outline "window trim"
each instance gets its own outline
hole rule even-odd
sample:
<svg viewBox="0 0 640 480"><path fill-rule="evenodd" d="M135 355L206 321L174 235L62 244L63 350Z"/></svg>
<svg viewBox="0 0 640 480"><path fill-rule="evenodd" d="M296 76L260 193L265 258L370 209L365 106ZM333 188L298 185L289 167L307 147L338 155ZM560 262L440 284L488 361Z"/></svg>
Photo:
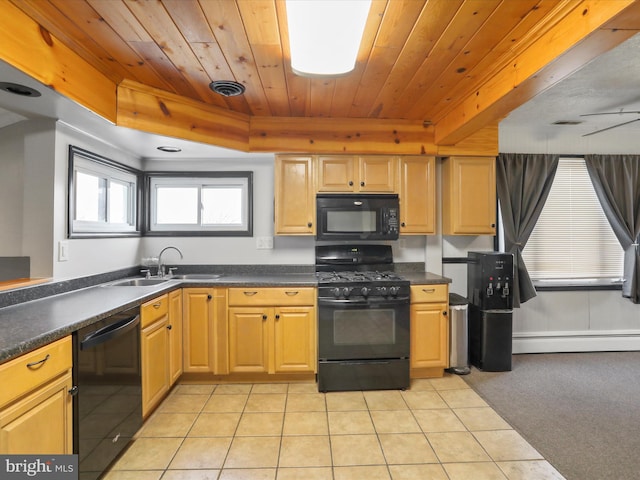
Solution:
<svg viewBox="0 0 640 480"><path fill-rule="evenodd" d="M73 145L69 145L68 152L67 212L67 238L106 238L129 237L138 237L142 235L141 226L142 198L142 172L138 170L108 158ZM96 170L104 172L107 178L122 181L118 176L119 173L135 177L135 185L132 199L134 203L132 207L133 220L132 228L122 229L120 224L108 229L109 224L105 224L105 228L78 228L84 223L75 221L75 202L76 198L75 185L75 173L78 160L95 163ZM111 176L109 172L114 172Z"/></svg>
<svg viewBox="0 0 640 480"><path fill-rule="evenodd" d="M157 171L155 172L144 172L144 179L145 203L144 214L144 232L145 236L161 236L216 237L253 237L253 171L189 171L185 172L163 171ZM240 230L229 230L213 229L207 230L198 228L193 230L186 229L176 230L152 230L152 200L153 190L151 186L153 178L173 179L188 178L194 178L203 179L210 178L214 179L235 178L239 178L246 179L247 185L247 228Z"/></svg>

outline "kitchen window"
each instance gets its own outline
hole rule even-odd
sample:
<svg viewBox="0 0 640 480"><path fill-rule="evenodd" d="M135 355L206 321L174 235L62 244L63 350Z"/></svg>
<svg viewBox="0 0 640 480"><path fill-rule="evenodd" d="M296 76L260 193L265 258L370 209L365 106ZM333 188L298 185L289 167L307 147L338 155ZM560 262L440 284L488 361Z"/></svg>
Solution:
<svg viewBox="0 0 640 480"><path fill-rule="evenodd" d="M178 175L174 173L152 173L147 176L148 201L148 233L155 234L189 235L252 236L252 172L193 172Z"/></svg>
<svg viewBox="0 0 640 480"><path fill-rule="evenodd" d="M584 158L559 158L558 169L548 198L537 223L522 253L529 273L536 286L556 286L575 285L579 286L602 285L609 285L620 282L623 274L623 263L624 253L603 212L588 174Z"/></svg>
<svg viewBox="0 0 640 480"><path fill-rule="evenodd" d="M69 238L111 236L132 236L141 234L138 227L138 171L124 165L101 156L71 145L69 149L68 234Z"/></svg>

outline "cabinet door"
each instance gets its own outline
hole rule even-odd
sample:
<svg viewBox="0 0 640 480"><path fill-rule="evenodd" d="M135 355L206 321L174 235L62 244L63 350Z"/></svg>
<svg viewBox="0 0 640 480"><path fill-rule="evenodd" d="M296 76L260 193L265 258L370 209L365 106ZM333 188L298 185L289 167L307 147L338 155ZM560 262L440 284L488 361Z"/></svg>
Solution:
<svg viewBox="0 0 640 480"><path fill-rule="evenodd" d="M400 234L436 234L436 204L435 157L401 157L400 164L399 200L400 204Z"/></svg>
<svg viewBox="0 0 640 480"><path fill-rule="evenodd" d="M446 159L443 164L443 233L447 235L480 235L484 234L495 235L496 225L496 194L495 157L451 157Z"/></svg>
<svg viewBox="0 0 640 480"><path fill-rule="evenodd" d="M167 314L164 317L152 324L142 330L141 335L142 392L142 408L143 416L146 417L162 399L169 388L170 377L169 370L169 361L168 357L169 353L169 319Z"/></svg>
<svg viewBox="0 0 640 480"><path fill-rule="evenodd" d="M441 367L446 368L448 364L448 319L447 315L448 303L426 303L424 304L412 304L410 309L411 315L411 345L410 358L411 368L424 368Z"/></svg>
<svg viewBox="0 0 640 480"><path fill-rule="evenodd" d="M229 372L268 372L269 356L269 326L270 322L269 315L274 310L257 307L230 307L229 312Z"/></svg>
<svg viewBox="0 0 640 480"><path fill-rule="evenodd" d="M213 372L213 357L211 348L213 344L213 334L214 290L209 288L184 288L183 293L183 372Z"/></svg>
<svg viewBox="0 0 640 480"><path fill-rule="evenodd" d="M393 193L395 190L395 181L396 161L395 157L375 156L363 156L359 158L359 174L358 183L356 186L357 191L366 192L380 192Z"/></svg>
<svg viewBox="0 0 640 480"><path fill-rule="evenodd" d="M73 454L72 397L68 392L72 387L72 377L70 372L46 384L21 400L6 408L0 410L0 452L4 454Z"/></svg>
<svg viewBox="0 0 640 480"><path fill-rule="evenodd" d="M350 192L357 191L357 181L356 176L358 172L356 169L356 157L340 155L335 155L331 156L317 156L317 175L318 181L317 192Z"/></svg>
<svg viewBox="0 0 640 480"><path fill-rule="evenodd" d="M178 289L169 294L169 359L170 383L171 386L178 380L182 373L183 369L182 365L183 359L182 351L183 347L182 308L182 290Z"/></svg>
<svg viewBox="0 0 640 480"><path fill-rule="evenodd" d="M275 166L275 235L315 235L315 196L314 171L312 157L308 156L277 156Z"/></svg>
<svg viewBox="0 0 640 480"><path fill-rule="evenodd" d="M315 308L311 307L282 307L275 309L274 321L275 333L275 344L274 348L275 358L275 372L316 372L316 348Z"/></svg>

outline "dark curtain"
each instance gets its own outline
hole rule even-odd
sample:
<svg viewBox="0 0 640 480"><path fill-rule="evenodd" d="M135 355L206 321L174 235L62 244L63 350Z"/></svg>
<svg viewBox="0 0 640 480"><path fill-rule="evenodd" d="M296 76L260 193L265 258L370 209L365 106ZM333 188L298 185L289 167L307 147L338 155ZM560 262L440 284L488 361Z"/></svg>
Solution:
<svg viewBox="0 0 640 480"><path fill-rule="evenodd" d="M640 303L640 156L634 155L585 155L586 165L597 195L606 216L625 253L624 262L624 279L622 295L631 299L633 303Z"/></svg>
<svg viewBox="0 0 640 480"><path fill-rule="evenodd" d="M496 175L498 196L502 213L505 242L505 251L514 254L514 307L519 307L523 303L536 296L536 291L528 273L521 253L531 234L548 196L557 169L559 156L548 154L507 154L498 155Z"/></svg>

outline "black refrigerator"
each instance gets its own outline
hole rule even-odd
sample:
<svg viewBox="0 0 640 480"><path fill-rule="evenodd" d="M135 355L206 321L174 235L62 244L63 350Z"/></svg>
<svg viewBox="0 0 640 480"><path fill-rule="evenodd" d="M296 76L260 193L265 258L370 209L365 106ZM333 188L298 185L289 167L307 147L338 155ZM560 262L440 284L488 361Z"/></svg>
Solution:
<svg viewBox="0 0 640 480"><path fill-rule="evenodd" d="M514 267L512 254L496 252L468 252L467 262L468 266L467 285L469 305L469 363L484 371L510 371L512 367L512 335L513 281Z"/></svg>

